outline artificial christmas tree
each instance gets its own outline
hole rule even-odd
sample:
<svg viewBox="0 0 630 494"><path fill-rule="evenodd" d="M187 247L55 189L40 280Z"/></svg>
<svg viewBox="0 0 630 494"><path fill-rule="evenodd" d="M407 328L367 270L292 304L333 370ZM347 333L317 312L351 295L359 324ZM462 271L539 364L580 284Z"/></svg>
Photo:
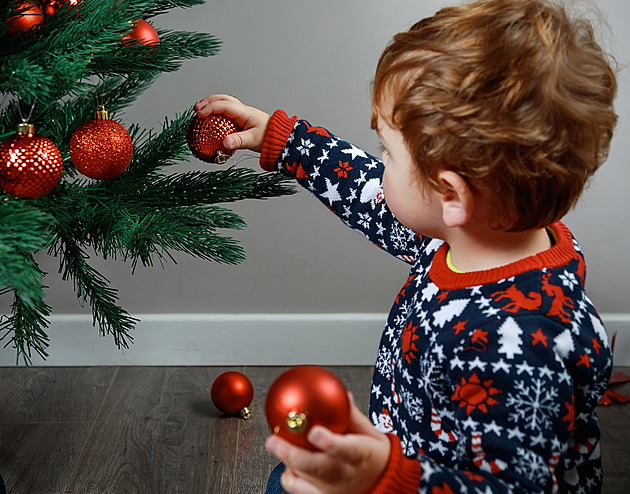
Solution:
<svg viewBox="0 0 630 494"><path fill-rule="evenodd" d="M103 334L111 335L118 348L128 347L136 320L120 306L115 288L89 264L89 254L128 261L133 271L138 263L148 266L171 257L171 251L180 251L202 259L234 264L244 260L244 251L235 239L218 234L217 229L238 229L246 226L240 216L217 204L251 198L259 199L292 193L285 180L273 174L260 174L246 168L207 166L198 171L177 172L176 166L190 157L185 134L193 113L190 108L163 123L160 132L146 131L135 125L125 125L132 142L130 165L119 163L115 175L102 174L107 180L92 180L78 173L70 155L72 135L86 136L78 156L84 161L94 153L94 169L99 169L106 158L94 139L98 134L96 128L83 132L98 106L105 106L115 121L116 112L131 104L161 73L177 71L185 59L214 55L219 49L221 42L210 34L156 30L160 41L134 41L133 29L143 21L173 9L203 4L204 0L94 0L42 2L4 1L0 9L0 127L0 141L14 138L16 125L24 120L21 115L31 109L30 123L61 152L64 170L58 184L48 193L37 198L18 197L5 189L0 196L0 294L13 294L13 304L0 321L0 339L16 348L17 358L29 364L33 350L46 358L49 339L46 330L51 309L45 302L44 274L32 255L43 250L59 259L61 278L72 281L79 300L89 302L94 322ZM45 13L35 22L19 16L30 15L35 8Z"/></svg>

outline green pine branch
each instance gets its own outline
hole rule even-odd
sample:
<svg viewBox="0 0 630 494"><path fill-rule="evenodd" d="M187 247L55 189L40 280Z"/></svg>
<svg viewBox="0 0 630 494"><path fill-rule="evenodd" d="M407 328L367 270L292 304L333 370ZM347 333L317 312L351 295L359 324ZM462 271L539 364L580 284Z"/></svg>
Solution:
<svg viewBox="0 0 630 494"><path fill-rule="evenodd" d="M174 260L175 251L209 261L234 264L244 261L246 253L238 241L223 232L245 228L245 221L224 204L247 199L262 199L294 193L287 180L276 174L261 173L245 168L203 165L200 170L181 172L179 166L191 157L186 141L186 129L193 113L190 108L170 120L166 118L160 131L142 129L133 123L127 127L134 144L134 154L127 170L109 182L86 179L73 166L68 149L72 134L84 121L91 119L97 103L106 105L112 119L135 101L161 73L177 71L185 60L213 55L219 51L222 42L210 34L159 30L160 45L122 44L121 39L137 19L148 19L176 8L187 8L202 4L204 0L84 0L76 7L65 5L33 31L11 35L0 21L0 138L12 134L21 116L26 116L35 102L32 119L37 132L53 140L61 152L65 169L58 187L42 198L26 200L0 194L0 295L14 295L9 314L0 317L0 339L16 349L17 359L29 365L34 351L45 359L49 342L46 330L52 309L45 302L44 276L33 256L41 251L57 258L62 279L72 283L80 303L90 305L94 324L120 348L128 348L137 320L121 307L116 288L90 264L89 252L106 259L119 259L130 264L133 272L139 263L147 267ZM6 1L0 7L4 20L11 14L12 6Z"/></svg>
<svg viewBox="0 0 630 494"><path fill-rule="evenodd" d="M133 338L130 333L138 320L129 315L125 310L118 305L117 291L109 286L109 281L94 269L86 260L90 258L71 235L65 236L60 235L56 243L51 247L50 252L61 260L60 272L64 281L73 280L76 295L82 303L88 302L91 307L93 319L93 323L99 327L102 335L111 335L117 348L128 348Z"/></svg>
<svg viewBox="0 0 630 494"><path fill-rule="evenodd" d="M31 254L45 248L53 240L48 228L52 222L52 217L27 202L5 198L0 204L0 295L13 294L14 299L9 316L5 315L0 317L0 341L7 340L5 346L12 345L17 351L17 361L21 358L28 363L34 350L43 357L47 356L45 349L48 345L48 338L44 330L51 309L44 301L44 287L42 283L43 274Z"/></svg>

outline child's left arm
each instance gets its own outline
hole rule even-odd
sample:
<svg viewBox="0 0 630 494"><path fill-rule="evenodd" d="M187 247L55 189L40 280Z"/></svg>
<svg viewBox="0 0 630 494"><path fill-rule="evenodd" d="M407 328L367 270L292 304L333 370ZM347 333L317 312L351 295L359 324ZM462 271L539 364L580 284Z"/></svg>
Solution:
<svg viewBox="0 0 630 494"><path fill-rule="evenodd" d="M368 418L352 402L351 423L348 434L334 434L327 429L316 425L310 430L308 440L320 451L311 451L295 446L275 435L270 436L266 443L266 448L287 466L282 478L283 489L292 494L328 493L333 494L354 493L358 494L370 492L381 476L387 465L390 454L390 442L386 435L378 432Z"/></svg>

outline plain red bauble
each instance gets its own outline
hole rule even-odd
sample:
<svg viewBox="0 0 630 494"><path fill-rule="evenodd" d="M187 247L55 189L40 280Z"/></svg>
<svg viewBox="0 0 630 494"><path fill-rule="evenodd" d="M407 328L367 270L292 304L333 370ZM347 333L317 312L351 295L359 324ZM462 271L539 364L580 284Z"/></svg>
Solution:
<svg viewBox="0 0 630 494"><path fill-rule="evenodd" d="M252 384L248 377L241 373L236 371L228 371L218 376L213 383L211 389L211 399L216 408L225 414L232 415L240 414L243 418L247 418L249 414L248 408L252 402L254 391Z"/></svg>
<svg viewBox="0 0 630 494"><path fill-rule="evenodd" d="M206 117L194 116L191 120L187 129L187 143L193 155L201 160L206 162L222 164L226 162L228 158L234 154L234 150L229 150L224 147L223 142L224 138L228 135L241 130L234 119L218 114L213 114Z"/></svg>
<svg viewBox="0 0 630 494"><path fill-rule="evenodd" d="M12 34L15 34L19 32L26 32L36 26L43 21L44 16L41 10L33 3L27 1L19 4L14 10L17 14L6 19L7 31Z"/></svg>
<svg viewBox="0 0 630 494"><path fill-rule="evenodd" d="M6 138L0 145L0 185L3 191L20 198L31 199L37 198L45 195L52 191L59 181L63 170L62 156L55 144L49 138L36 134L17 134Z"/></svg>
<svg viewBox="0 0 630 494"><path fill-rule="evenodd" d="M160 42L158 34L154 27L147 21L141 19L134 21L135 24L130 33L123 37L121 40L124 44L133 45L140 43L146 45L159 45Z"/></svg>
<svg viewBox="0 0 630 494"><path fill-rule="evenodd" d="M66 3L70 5L70 7L74 7L79 4L84 0L47 0L44 2L42 2L41 7L42 11L48 16L55 15L60 8Z"/></svg>
<svg viewBox="0 0 630 494"><path fill-rule="evenodd" d="M96 119L86 121L78 127L71 137L70 146L70 155L74 165L81 173L90 178L102 180L111 179L121 174L130 164L133 154L133 145L130 135L122 125L112 119Z"/></svg>
<svg viewBox="0 0 630 494"><path fill-rule="evenodd" d="M77 5L83 1L81 0L47 0L41 3L41 9L45 15L48 16L54 15L64 4L69 4L71 8Z"/></svg>
<svg viewBox="0 0 630 494"><path fill-rule="evenodd" d="M321 425L336 433L346 433L350 420L350 403L347 390L341 380L331 372L319 366L306 365L292 368L284 372L275 379L268 391L265 406L266 418L271 431L297 446L313 450L314 448L306 439L310 428L315 425Z"/></svg>

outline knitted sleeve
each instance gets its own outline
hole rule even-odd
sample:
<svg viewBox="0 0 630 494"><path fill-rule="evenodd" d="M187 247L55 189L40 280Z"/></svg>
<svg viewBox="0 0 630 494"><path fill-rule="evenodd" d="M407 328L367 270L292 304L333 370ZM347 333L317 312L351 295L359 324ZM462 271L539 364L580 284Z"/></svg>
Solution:
<svg viewBox="0 0 630 494"><path fill-rule="evenodd" d="M295 178L297 182L311 192L345 223L391 254L407 262L412 262L418 254L421 237L400 223L390 211L383 196L382 185L383 165L381 161L353 145L338 138L321 127L311 126L308 122L288 117L285 112L278 110L272 116L264 140L260 160L261 167L268 171L278 170L284 174Z"/></svg>

